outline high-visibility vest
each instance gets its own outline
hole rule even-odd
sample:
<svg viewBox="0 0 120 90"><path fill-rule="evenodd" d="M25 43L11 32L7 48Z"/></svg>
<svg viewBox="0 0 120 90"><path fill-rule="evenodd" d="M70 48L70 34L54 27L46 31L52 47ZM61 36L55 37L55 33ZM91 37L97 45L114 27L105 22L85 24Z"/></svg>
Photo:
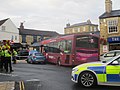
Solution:
<svg viewBox="0 0 120 90"><path fill-rule="evenodd" d="M6 44L6 48L9 49L10 49L10 45Z"/></svg>
<svg viewBox="0 0 120 90"><path fill-rule="evenodd" d="M2 48L6 49L6 46L4 45L3 44Z"/></svg>
<svg viewBox="0 0 120 90"><path fill-rule="evenodd" d="M13 54L15 57L17 54L17 53L14 49Z"/></svg>
<svg viewBox="0 0 120 90"><path fill-rule="evenodd" d="M1 56L5 56L5 51L3 50L1 50Z"/></svg>
<svg viewBox="0 0 120 90"><path fill-rule="evenodd" d="M0 50L0 56L2 56L2 50Z"/></svg>
<svg viewBox="0 0 120 90"><path fill-rule="evenodd" d="M9 50L5 50L5 57L11 57L11 54L7 51Z"/></svg>

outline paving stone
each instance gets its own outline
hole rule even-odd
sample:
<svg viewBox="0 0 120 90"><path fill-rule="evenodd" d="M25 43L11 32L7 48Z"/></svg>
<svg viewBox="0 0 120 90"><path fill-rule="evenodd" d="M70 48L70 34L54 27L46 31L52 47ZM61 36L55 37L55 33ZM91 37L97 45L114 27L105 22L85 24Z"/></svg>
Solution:
<svg viewBox="0 0 120 90"><path fill-rule="evenodd" d="M11 82L7 81L8 82L0 82L0 90L14 90L15 82Z"/></svg>

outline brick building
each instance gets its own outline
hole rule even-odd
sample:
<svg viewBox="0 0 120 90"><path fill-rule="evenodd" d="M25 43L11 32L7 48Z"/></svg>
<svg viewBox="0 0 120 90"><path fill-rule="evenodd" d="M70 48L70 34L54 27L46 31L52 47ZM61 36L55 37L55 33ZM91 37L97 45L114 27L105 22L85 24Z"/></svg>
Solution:
<svg viewBox="0 0 120 90"><path fill-rule="evenodd" d="M70 25L70 23L66 24L66 27L64 29L64 33L67 34L79 33L92 32L97 32L98 30L98 25L94 24L92 24L90 20L87 20L87 22L79 23L75 23L77 24Z"/></svg>
<svg viewBox="0 0 120 90"><path fill-rule="evenodd" d="M108 51L113 50L120 50L120 10L112 10L112 1L110 0L105 0L105 13L104 13L99 17L100 29L100 36L103 40L104 38L105 43L100 45L100 54L102 54Z"/></svg>

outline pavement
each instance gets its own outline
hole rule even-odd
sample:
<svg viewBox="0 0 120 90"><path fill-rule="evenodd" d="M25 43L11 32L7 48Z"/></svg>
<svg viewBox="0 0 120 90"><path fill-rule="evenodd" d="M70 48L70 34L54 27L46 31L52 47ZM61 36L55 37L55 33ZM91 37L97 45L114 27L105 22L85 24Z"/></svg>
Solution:
<svg viewBox="0 0 120 90"><path fill-rule="evenodd" d="M6 81L4 82L0 82L0 90L14 90L15 84L15 82L10 81L12 82Z"/></svg>
<svg viewBox="0 0 120 90"><path fill-rule="evenodd" d="M0 82L0 90L23 90L21 89L23 88L20 89L20 85L21 85L21 87L23 86L21 84L19 84L19 82L14 81L15 76L17 79L17 75L16 75L12 73L5 73L5 71L3 71L1 72L0 70L0 79L1 77ZM17 63L24 63L27 61L23 60L17 60Z"/></svg>
<svg viewBox="0 0 120 90"><path fill-rule="evenodd" d="M32 79L24 80L24 81L19 79L18 75L17 75L13 73L7 73L3 72L1 73L0 71L0 90L39 90L41 87L42 86L40 80L38 79Z"/></svg>
<svg viewBox="0 0 120 90"><path fill-rule="evenodd" d="M5 70L1 71L3 72L0 71L0 90L15 90L15 81L11 80L13 81L9 80L13 77L16 77L17 76L11 73L5 73ZM14 79L15 78L13 78L13 79Z"/></svg>

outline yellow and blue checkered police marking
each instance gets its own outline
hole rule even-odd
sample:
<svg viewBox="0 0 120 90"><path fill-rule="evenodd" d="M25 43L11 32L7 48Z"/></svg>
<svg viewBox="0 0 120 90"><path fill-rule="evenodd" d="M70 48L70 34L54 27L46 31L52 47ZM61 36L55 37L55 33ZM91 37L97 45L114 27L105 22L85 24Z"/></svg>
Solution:
<svg viewBox="0 0 120 90"><path fill-rule="evenodd" d="M105 80L105 82L120 82L120 74L118 74L115 70L114 72L111 72L111 71L110 72L107 72L108 69L106 70L106 68L107 66L88 67L87 69L94 71L97 75L99 79L98 80L100 80L102 77L104 77L104 80L103 81ZM112 68L109 69L112 70ZM100 75L102 75L100 76ZM111 73L110 73L111 72ZM104 76L103 76L104 75Z"/></svg>
<svg viewBox="0 0 120 90"><path fill-rule="evenodd" d="M106 74L106 67L104 66L99 66L95 67L88 67L87 69L94 71L96 74Z"/></svg>
<svg viewBox="0 0 120 90"><path fill-rule="evenodd" d="M120 75L118 74L107 74L107 81L110 82L120 82Z"/></svg>
<svg viewBox="0 0 120 90"><path fill-rule="evenodd" d="M74 80L76 81L78 76L76 73L74 76Z"/></svg>

